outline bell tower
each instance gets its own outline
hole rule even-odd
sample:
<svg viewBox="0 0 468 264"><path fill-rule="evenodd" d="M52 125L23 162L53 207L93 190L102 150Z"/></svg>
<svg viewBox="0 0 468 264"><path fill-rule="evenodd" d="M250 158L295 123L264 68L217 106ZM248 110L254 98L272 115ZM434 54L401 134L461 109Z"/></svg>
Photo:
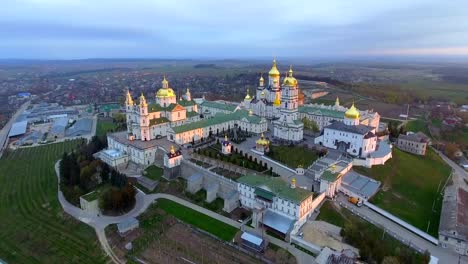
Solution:
<svg viewBox="0 0 468 264"><path fill-rule="evenodd" d="M143 92L140 97L139 108L139 119L140 123L139 124L140 126L141 140L146 141L146 140L150 140L149 129L149 128L148 106L144 95Z"/></svg>

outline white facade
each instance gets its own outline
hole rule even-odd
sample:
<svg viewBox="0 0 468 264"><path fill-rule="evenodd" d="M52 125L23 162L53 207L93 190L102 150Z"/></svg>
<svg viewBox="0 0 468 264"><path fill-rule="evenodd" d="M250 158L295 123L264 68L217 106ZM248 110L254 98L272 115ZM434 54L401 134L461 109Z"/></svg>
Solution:
<svg viewBox="0 0 468 264"><path fill-rule="evenodd" d="M279 178L272 178L268 179L263 176L244 176L239 179L237 191L238 190L241 206L252 210L265 209L286 217L295 221L294 226L301 226L313 212L319 203L315 202L312 193L303 189L295 187L295 179L292 180L291 185L289 185ZM262 195L262 191L271 196L266 199ZM294 193L288 196L288 192Z"/></svg>
<svg viewBox="0 0 468 264"><path fill-rule="evenodd" d="M164 156L164 166L168 168L173 168L180 165L183 159L183 156L179 149L179 151L176 151L174 147L174 146L172 146L170 152L165 155Z"/></svg>
<svg viewBox="0 0 468 264"><path fill-rule="evenodd" d="M345 114L344 121L336 121L324 128L322 134L315 139L315 143L322 145L328 148L342 150L354 156L365 158L367 157L376 150L378 139L375 134L376 128L360 124L359 113L353 105Z"/></svg>
<svg viewBox="0 0 468 264"><path fill-rule="evenodd" d="M236 126L245 131L259 134L267 131L267 121L263 118L249 114L246 110L238 110L230 114L219 114L211 118L206 118L198 122L182 125L184 126L173 127L168 130L168 139L178 144L186 144L192 142L197 142L208 137L213 134L222 133L222 131L227 131L236 127Z"/></svg>
<svg viewBox="0 0 468 264"><path fill-rule="evenodd" d="M312 203L312 192L310 197L303 201L299 203L287 200L277 196L273 198L273 200L271 203L257 198L255 194L254 195L255 188L244 184L238 183L238 191L240 195L240 199L241 205L247 208L257 208L261 207L270 209L276 213L289 217L296 220L309 216L313 212Z"/></svg>
<svg viewBox="0 0 468 264"><path fill-rule="evenodd" d="M273 136L276 138L287 141L298 142L303 139L303 129L304 125L299 119L298 109L299 105L298 98L299 92L297 84L297 81L292 75L293 72L291 68L288 73L288 77L285 78L283 82L283 89L281 95L281 100L280 115L279 119L273 122Z"/></svg>
<svg viewBox="0 0 468 264"><path fill-rule="evenodd" d="M98 215L100 212L98 201L98 199L97 198L89 201L84 198L82 198L91 194L91 192L80 197L80 207L85 211L92 214ZM95 192L94 190L93 192Z"/></svg>

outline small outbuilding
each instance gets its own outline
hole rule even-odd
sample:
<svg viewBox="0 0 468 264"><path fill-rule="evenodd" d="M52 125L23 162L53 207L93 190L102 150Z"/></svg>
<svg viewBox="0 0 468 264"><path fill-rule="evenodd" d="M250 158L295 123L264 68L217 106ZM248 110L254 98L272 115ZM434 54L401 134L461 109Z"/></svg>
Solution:
<svg viewBox="0 0 468 264"><path fill-rule="evenodd" d="M139 221L135 218L132 217L132 218L125 219L124 221L117 224L118 231L121 236L125 236L129 232L139 227Z"/></svg>
<svg viewBox="0 0 468 264"><path fill-rule="evenodd" d="M261 238L257 236L247 232L244 232L241 236L241 240L242 246L243 246L249 249L253 250L257 252L262 252L264 249L265 243L264 239Z"/></svg>

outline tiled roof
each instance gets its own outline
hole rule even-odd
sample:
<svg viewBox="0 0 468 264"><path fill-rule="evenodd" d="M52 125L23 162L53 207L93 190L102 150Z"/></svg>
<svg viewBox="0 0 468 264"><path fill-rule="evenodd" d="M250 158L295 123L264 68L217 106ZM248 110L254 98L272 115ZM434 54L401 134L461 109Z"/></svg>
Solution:
<svg viewBox="0 0 468 264"><path fill-rule="evenodd" d="M313 193L304 189L298 188L290 188L289 184L288 184L279 177L273 177L253 175L247 175L237 179L237 182L256 188L256 192L260 193L260 188L267 192L262 192L262 194L268 192L273 194L283 199L291 201L297 204L299 204L306 199L313 195Z"/></svg>

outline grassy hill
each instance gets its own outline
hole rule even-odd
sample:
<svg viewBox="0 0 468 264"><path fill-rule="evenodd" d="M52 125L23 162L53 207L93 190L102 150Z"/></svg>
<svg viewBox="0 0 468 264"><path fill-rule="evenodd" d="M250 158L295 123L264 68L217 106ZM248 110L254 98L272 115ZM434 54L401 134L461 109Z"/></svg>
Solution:
<svg viewBox="0 0 468 264"><path fill-rule="evenodd" d="M450 174L450 167L432 150L428 149L426 156L418 156L393 148L393 158L388 161L384 166L375 166L370 169L361 167L354 167L355 170L382 182L382 190L375 196L371 199L371 202L406 221L424 231L428 230L429 235L437 236L441 208L443 199L442 188L447 179Z"/></svg>
<svg viewBox="0 0 468 264"><path fill-rule="evenodd" d="M65 151L71 151L79 141L69 141L38 147L22 149L7 153L0 160L0 257L9 263L105 263L107 259L104 255L93 229L86 225L77 221L63 211L57 199L57 180L54 168L55 163Z"/></svg>

